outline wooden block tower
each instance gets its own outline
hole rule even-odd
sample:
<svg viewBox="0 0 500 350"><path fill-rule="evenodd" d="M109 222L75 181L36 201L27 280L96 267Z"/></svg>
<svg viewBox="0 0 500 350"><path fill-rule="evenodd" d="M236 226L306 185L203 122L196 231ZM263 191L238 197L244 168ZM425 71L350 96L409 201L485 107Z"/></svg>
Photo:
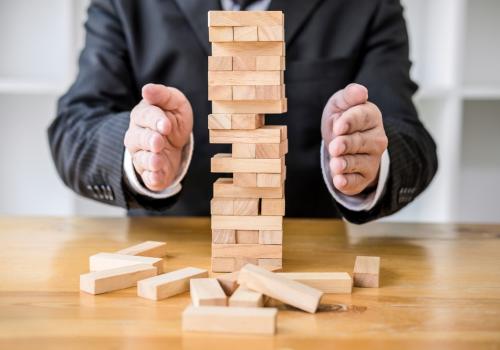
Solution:
<svg viewBox="0 0 500 350"><path fill-rule="evenodd" d="M214 196L211 202L212 256L212 272L229 272L237 270L247 263L263 266L280 268L282 264L283 216L285 212L284 184L286 171L285 158L288 148L286 126L265 125L265 114L277 114L287 112L284 81L285 57L284 28L284 14L280 11L250 11L246 12L210 11L208 15L209 40L212 44L212 56L208 57L208 97L212 104L212 113L208 121L210 144L232 144L232 154L216 154L211 160L211 171L215 173L233 173L233 178L220 178L214 184Z"/></svg>

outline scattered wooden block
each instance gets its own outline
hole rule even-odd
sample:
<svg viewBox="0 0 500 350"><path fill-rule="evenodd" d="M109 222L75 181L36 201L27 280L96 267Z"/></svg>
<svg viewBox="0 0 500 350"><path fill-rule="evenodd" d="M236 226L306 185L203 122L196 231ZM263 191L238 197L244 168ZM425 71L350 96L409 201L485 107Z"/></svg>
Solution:
<svg viewBox="0 0 500 350"><path fill-rule="evenodd" d="M223 307L211 306L199 308L191 306L187 306L182 315L182 331L216 332L227 333L269 334L274 334L276 330L277 308L256 308L234 307Z"/></svg>
<svg viewBox="0 0 500 350"><path fill-rule="evenodd" d="M220 26L225 27L250 26L273 26L284 25L284 15L282 11L208 11L208 27L218 27Z"/></svg>
<svg viewBox="0 0 500 350"><path fill-rule="evenodd" d="M238 287L239 286L237 282L238 276L238 271L234 271L234 272L227 273L222 275L216 276L216 278L227 296L231 296ZM224 258L219 258L222 259Z"/></svg>
<svg viewBox="0 0 500 350"><path fill-rule="evenodd" d="M240 27L235 27L233 28L234 34L234 41L239 42L243 42L248 41L246 42L258 41L258 33L257 26L238 26Z"/></svg>
<svg viewBox="0 0 500 350"><path fill-rule="evenodd" d="M220 153L211 158L211 172L218 173L255 173L278 174L282 173L282 169L283 159L241 159L233 158L231 154ZM268 187L276 187L278 186L266 186ZM258 186L261 187L267 187L265 186Z"/></svg>
<svg viewBox="0 0 500 350"><path fill-rule="evenodd" d="M202 269L191 267L187 267L182 269L181 269L145 279L142 280L137 283L137 292L139 297L154 300L160 300L182 293L189 291L190 279L201 278L208 278L208 272L206 269Z"/></svg>
<svg viewBox="0 0 500 350"><path fill-rule="evenodd" d="M255 230L236 230L236 244L259 244L259 231Z"/></svg>
<svg viewBox="0 0 500 350"><path fill-rule="evenodd" d="M224 292L217 279L213 278L199 278L195 279L190 279L190 291L192 303L195 306L227 306L227 298Z"/></svg>
<svg viewBox="0 0 500 350"><path fill-rule="evenodd" d="M233 212L235 216L254 216L258 215L259 207L259 199L251 198L235 198L233 202L234 208Z"/></svg>
<svg viewBox="0 0 500 350"><path fill-rule="evenodd" d="M283 84L284 75L282 71L208 71L208 80L209 86L230 86L253 85L278 85ZM249 114L254 112L245 112Z"/></svg>
<svg viewBox="0 0 500 350"><path fill-rule="evenodd" d="M210 143L217 144L257 144L261 143L270 144L279 144L287 138L287 130L286 126L265 125L261 128L253 130L210 130L209 133Z"/></svg>
<svg viewBox="0 0 500 350"><path fill-rule="evenodd" d="M255 145L255 158L262 159L270 159L281 158L288 153L288 140L284 139L281 143L261 143Z"/></svg>
<svg viewBox="0 0 500 350"><path fill-rule="evenodd" d="M248 230L282 230L283 218L282 216L225 216L213 215L211 219L211 229L225 229Z"/></svg>
<svg viewBox="0 0 500 350"><path fill-rule="evenodd" d="M263 294L240 286L232 295L229 299L229 306L234 307L264 307L264 296Z"/></svg>
<svg viewBox="0 0 500 350"><path fill-rule="evenodd" d="M271 215L279 215L284 216L285 214L285 199L283 198L263 198L261 201L261 215L266 215L264 216Z"/></svg>
<svg viewBox="0 0 500 350"><path fill-rule="evenodd" d="M355 262L354 270L353 275L354 287L370 288L378 288L379 286L380 257L364 256L357 256Z"/></svg>
<svg viewBox="0 0 500 350"><path fill-rule="evenodd" d="M287 99L283 99L279 100L270 100L248 101L212 101L212 109L213 113L240 113L279 114L287 112Z"/></svg>
<svg viewBox="0 0 500 350"><path fill-rule="evenodd" d="M284 41L284 26L282 25L276 25L274 26L259 26L258 29L258 41Z"/></svg>
<svg viewBox="0 0 500 350"><path fill-rule="evenodd" d="M215 129L215 130L222 129L231 129L231 114L210 114L208 118L208 127L210 130Z"/></svg>
<svg viewBox="0 0 500 350"><path fill-rule="evenodd" d="M233 40L233 28L229 27L210 27L209 30L209 41L212 42L232 42Z"/></svg>
<svg viewBox="0 0 500 350"><path fill-rule="evenodd" d="M268 71L285 70L286 66L285 56L284 55L280 55L274 56L266 55L268 56L256 56L255 59L255 69L259 71Z"/></svg>
<svg viewBox="0 0 500 350"><path fill-rule="evenodd" d="M280 245L282 244L283 236L283 231L281 230L260 230L259 233L259 238L258 243L261 244L275 244Z"/></svg>
<svg viewBox="0 0 500 350"><path fill-rule="evenodd" d="M136 264L134 265L125 266L114 268L110 268L105 270L92 272L80 275L80 290L90 294L100 294L136 286L137 281L157 275L157 268L148 264Z"/></svg>
<svg viewBox="0 0 500 350"><path fill-rule="evenodd" d="M222 56L208 56L208 70L211 71L232 71L233 69L233 61L232 57Z"/></svg>
<svg viewBox="0 0 500 350"><path fill-rule="evenodd" d="M279 174L267 173L261 173L257 174L257 187L261 187L272 188L279 187L283 186L284 178L284 172L283 172Z"/></svg>
<svg viewBox="0 0 500 350"><path fill-rule="evenodd" d="M288 272L284 273L278 273L278 275L294 280L319 290L325 293L336 294L350 294L352 291L352 278L348 273L344 272Z"/></svg>
<svg viewBox="0 0 500 350"><path fill-rule="evenodd" d="M225 101L229 101L233 100L232 89L230 86L209 86L208 89L208 99L211 101L218 100Z"/></svg>
<svg viewBox="0 0 500 350"><path fill-rule="evenodd" d="M249 159L256 158L256 144L233 144L232 147L232 157L242 159Z"/></svg>
<svg viewBox="0 0 500 350"><path fill-rule="evenodd" d="M158 269L158 273L162 273L163 269L163 260L160 258L150 257L136 256L112 253L100 253L90 256L89 261L89 267L90 271L100 271L108 269L134 265L141 264L145 264L156 267Z"/></svg>
<svg viewBox="0 0 500 350"><path fill-rule="evenodd" d="M254 265L248 264L240 270L238 281L240 285L259 292L285 303L311 313L315 313L323 293L318 290L298 282L291 280L268 271L260 267Z"/></svg>
<svg viewBox="0 0 500 350"><path fill-rule="evenodd" d="M235 244L236 242L236 231L234 230L226 229L222 230L218 229L213 229L212 232L212 243L215 244Z"/></svg>
<svg viewBox="0 0 500 350"><path fill-rule="evenodd" d="M240 187L234 185L232 179L228 178L219 178L214 184L214 188L213 192L215 197L226 198L238 198L236 197L245 198L282 198L284 192L283 187L272 188L256 187Z"/></svg>
<svg viewBox="0 0 500 350"><path fill-rule="evenodd" d="M160 258L167 255L167 247L165 242L153 241L147 241L115 252L116 254L133 255L137 256L156 257Z"/></svg>
<svg viewBox="0 0 500 350"><path fill-rule="evenodd" d="M267 56L285 56L285 44L282 42L221 42L212 44L212 56L229 56L233 57L250 56L254 57Z"/></svg>
<svg viewBox="0 0 500 350"><path fill-rule="evenodd" d="M235 186L242 187L257 187L257 174L255 173L234 173L233 176L233 183Z"/></svg>
<svg viewBox="0 0 500 350"><path fill-rule="evenodd" d="M251 244L212 244L212 256L216 258L218 257L222 258L241 257L256 259L263 258L282 258L282 245L273 245Z"/></svg>
<svg viewBox="0 0 500 350"><path fill-rule="evenodd" d="M264 126L265 119L263 114L232 114L231 117L232 127L230 128L237 130L252 130L260 128Z"/></svg>
<svg viewBox="0 0 500 350"><path fill-rule="evenodd" d="M233 69L231 70L238 71L255 71L257 67L256 64L256 57L254 56L233 56L232 59L232 63Z"/></svg>

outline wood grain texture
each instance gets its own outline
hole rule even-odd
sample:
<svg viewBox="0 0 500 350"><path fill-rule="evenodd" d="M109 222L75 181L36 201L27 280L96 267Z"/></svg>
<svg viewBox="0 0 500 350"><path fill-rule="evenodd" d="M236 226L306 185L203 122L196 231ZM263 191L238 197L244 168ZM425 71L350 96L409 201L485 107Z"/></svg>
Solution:
<svg viewBox="0 0 500 350"><path fill-rule="evenodd" d="M280 25L274 25L272 26L259 26L258 29L258 41L284 41L284 26Z"/></svg>
<svg viewBox="0 0 500 350"><path fill-rule="evenodd" d="M230 178L220 178L214 183L213 188L213 192L215 197L226 198L233 198L237 197L246 198L283 198L284 188L282 187L273 188L255 187L240 187L233 184L233 180Z"/></svg>
<svg viewBox="0 0 500 350"><path fill-rule="evenodd" d="M344 272L287 272L283 273L278 273L278 275L297 281L319 290L325 293L334 294L350 294L352 291L352 278L348 273Z"/></svg>
<svg viewBox="0 0 500 350"><path fill-rule="evenodd" d="M232 42L234 37L233 32L233 28L229 27L210 27L209 30L209 42Z"/></svg>
<svg viewBox="0 0 500 350"><path fill-rule="evenodd" d="M153 257L161 258L167 255L167 245L165 242L153 241L147 241L119 250L114 253L120 254L140 256Z"/></svg>
<svg viewBox="0 0 500 350"><path fill-rule="evenodd" d="M269 55L265 56L255 56L255 69L260 71L264 71L285 70L286 68L286 61L284 55L277 55L275 56Z"/></svg>
<svg viewBox="0 0 500 350"><path fill-rule="evenodd" d="M190 286L190 293L191 299L193 306L227 306L227 297L224 292L217 279L213 278L197 278L189 280Z"/></svg>
<svg viewBox="0 0 500 350"><path fill-rule="evenodd" d="M259 85L264 86L268 85L272 86L284 84L284 76L282 71L208 71L208 82L209 86L238 86ZM249 111L248 113L254 113Z"/></svg>
<svg viewBox="0 0 500 350"><path fill-rule="evenodd" d="M233 61L232 57L222 56L208 56L208 70L211 71L232 71L233 69ZM276 69L271 69L274 70Z"/></svg>
<svg viewBox="0 0 500 350"><path fill-rule="evenodd" d="M247 42L258 41L258 33L257 26L238 26L240 27L235 27L233 28L234 34L234 41L237 42Z"/></svg>
<svg viewBox="0 0 500 350"><path fill-rule="evenodd" d="M274 143L279 144L287 138L287 130L286 126L282 126L266 125L261 128L253 130L210 130L209 133L210 143L219 144L231 144L235 143L246 144L256 144L261 143L272 144Z"/></svg>
<svg viewBox="0 0 500 350"><path fill-rule="evenodd" d="M256 173L281 174L283 170L282 163L283 165L283 159L241 159L235 158L230 154L220 153L215 155L211 159L211 172L216 173ZM279 186L258 186L261 187L280 187Z"/></svg>
<svg viewBox="0 0 500 350"><path fill-rule="evenodd" d="M225 42L223 43L212 43L212 56L228 56L233 57L250 56L254 57L269 56L285 56L285 44L282 42Z"/></svg>
<svg viewBox="0 0 500 350"><path fill-rule="evenodd" d="M282 216L226 216L212 215L211 220L211 225L212 229L225 229L248 230L282 230Z"/></svg>
<svg viewBox="0 0 500 350"><path fill-rule="evenodd" d="M355 262L353 274L354 287L373 288L379 288L380 261L380 257L370 256L357 256Z"/></svg>
<svg viewBox="0 0 500 350"><path fill-rule="evenodd" d="M236 101L212 101L212 109L213 113L245 113L268 114L279 114L287 112L287 99L274 100Z"/></svg>
<svg viewBox="0 0 500 350"><path fill-rule="evenodd" d="M228 301L228 305L231 307L262 307L264 304L264 294L248 289L244 287L239 287L231 296Z"/></svg>
<svg viewBox="0 0 500 350"><path fill-rule="evenodd" d="M108 269L133 265L140 264L145 264L153 266L157 268L159 273L163 273L163 259L159 258L152 257L136 256L123 254L111 253L100 253L89 256L89 271L99 271Z"/></svg>
<svg viewBox="0 0 500 350"><path fill-rule="evenodd" d="M284 14L280 11L208 11L208 26L213 27L224 26L222 27L245 26L284 26Z"/></svg>
<svg viewBox="0 0 500 350"><path fill-rule="evenodd" d="M213 244L212 247L212 256L215 257L224 258L241 257L254 259L263 258L282 258L282 245L273 245L251 244Z"/></svg>

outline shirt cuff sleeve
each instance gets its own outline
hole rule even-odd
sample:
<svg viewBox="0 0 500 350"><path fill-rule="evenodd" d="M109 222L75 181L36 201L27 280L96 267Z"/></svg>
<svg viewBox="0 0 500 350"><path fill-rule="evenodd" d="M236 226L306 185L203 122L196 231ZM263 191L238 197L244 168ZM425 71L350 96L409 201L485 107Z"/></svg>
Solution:
<svg viewBox="0 0 500 350"><path fill-rule="evenodd" d="M369 211L376 205L384 193L389 174L390 164L390 158L387 150L382 154L380 168L378 183L376 189L370 193L351 196L343 194L334 187L332 178L330 173L329 160L329 155L325 148L323 141L321 147L321 166L324 180L329 191L337 202L346 208L352 211Z"/></svg>
<svg viewBox="0 0 500 350"><path fill-rule="evenodd" d="M178 174L171 185L163 191L159 192L150 191L142 185L138 178L133 165L131 154L125 149L123 168L126 182L131 190L139 194L154 199L165 199L173 196L177 194L181 191L182 187L181 183L187 172L192 158L194 147L194 140L192 132L189 141L184 147L182 151L181 162Z"/></svg>

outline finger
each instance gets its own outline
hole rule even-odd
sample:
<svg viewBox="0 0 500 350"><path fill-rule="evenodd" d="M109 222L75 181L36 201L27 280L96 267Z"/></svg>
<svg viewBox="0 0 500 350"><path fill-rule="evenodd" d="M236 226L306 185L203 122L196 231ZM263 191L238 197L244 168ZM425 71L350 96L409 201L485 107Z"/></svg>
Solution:
<svg viewBox="0 0 500 350"><path fill-rule="evenodd" d="M348 154L382 154L387 147L388 143L387 136L381 130L374 129L362 132L358 132L348 135L337 136L328 144L328 150L331 157L336 157Z"/></svg>
<svg viewBox="0 0 500 350"><path fill-rule="evenodd" d="M162 170L154 172L145 170L142 175L142 179L147 188L153 191L161 191L165 189L168 185L167 181L168 181L164 171Z"/></svg>
<svg viewBox="0 0 500 350"><path fill-rule="evenodd" d="M157 132L146 128L132 127L126 132L124 141L125 147L132 153L143 150L148 151L155 153L159 153L164 149L165 145L165 141L164 137Z"/></svg>
<svg viewBox="0 0 500 350"><path fill-rule="evenodd" d="M137 125L144 128L148 128L152 130L157 131L164 135L168 135L170 131L172 126L170 121L167 117L162 109L156 106L145 103L140 104L132 111L131 116L132 121Z"/></svg>
<svg viewBox="0 0 500 350"><path fill-rule="evenodd" d="M335 120L333 128L335 135L341 135L350 134L357 131L363 131L372 129L381 123L381 113L375 105L370 103L365 103L350 108L342 114L339 118Z"/></svg>
<svg viewBox="0 0 500 350"><path fill-rule="evenodd" d="M335 175L341 174L358 173L368 178L372 176L378 168L378 165L375 156L363 154L358 155L348 155L340 157L335 157L330 160L330 165L331 173Z"/></svg>
<svg viewBox="0 0 500 350"><path fill-rule="evenodd" d="M368 90L364 86L357 84L350 84L345 88L338 91L330 98L327 104L329 108L329 114L340 113L345 111L350 108L363 103L367 102L368 98Z"/></svg>
<svg viewBox="0 0 500 350"><path fill-rule="evenodd" d="M148 84L143 87L142 92L143 97L149 104L157 106L166 111L171 111L178 110L181 114L185 112L189 112L190 108L189 102L185 96L181 91L177 89L172 87L168 87L160 84Z"/></svg>
<svg viewBox="0 0 500 350"><path fill-rule="evenodd" d="M334 186L341 192L347 195L351 196L356 195L360 193L365 189L368 184L368 182L362 175L358 174L344 174L340 175L334 175L333 180Z"/></svg>
<svg viewBox="0 0 500 350"><path fill-rule="evenodd" d="M133 154L133 162L136 169L141 175L143 171L151 171L153 172L162 170L166 165L166 157L164 153L154 153L146 151L139 151Z"/></svg>

